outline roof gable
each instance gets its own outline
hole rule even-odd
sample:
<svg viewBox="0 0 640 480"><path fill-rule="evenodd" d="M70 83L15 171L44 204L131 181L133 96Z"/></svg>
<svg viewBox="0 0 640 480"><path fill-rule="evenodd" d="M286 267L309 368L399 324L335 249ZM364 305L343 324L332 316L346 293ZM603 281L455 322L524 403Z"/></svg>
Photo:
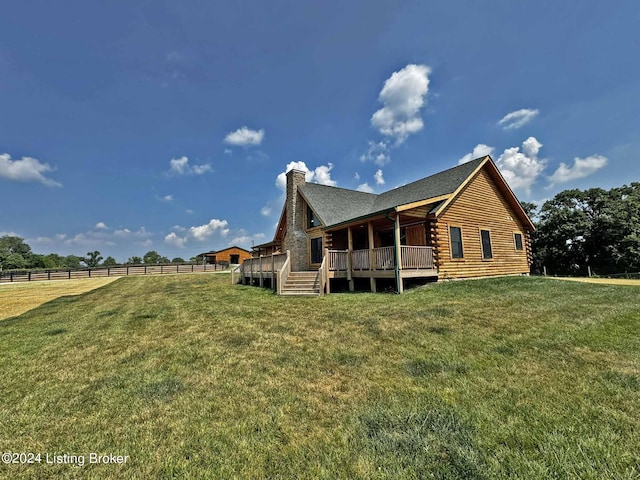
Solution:
<svg viewBox="0 0 640 480"><path fill-rule="evenodd" d="M325 226L330 227L355 219L369 216L391 210L397 207L428 199L437 199L441 201L449 195L453 194L469 177L487 157L482 157L422 179L383 193L379 195L306 182L297 189Z"/></svg>

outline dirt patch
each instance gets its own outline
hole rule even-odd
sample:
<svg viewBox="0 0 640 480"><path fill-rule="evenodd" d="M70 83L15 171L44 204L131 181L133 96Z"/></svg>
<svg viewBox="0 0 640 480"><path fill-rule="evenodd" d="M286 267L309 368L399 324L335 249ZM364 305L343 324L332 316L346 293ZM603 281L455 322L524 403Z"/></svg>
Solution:
<svg viewBox="0 0 640 480"><path fill-rule="evenodd" d="M62 296L74 295L78 295L103 286L116 280L119 277L112 277L110 278L82 279L76 280L44 281L38 281L26 283L6 283L0 284L0 321L4 319L16 316L26 312L46 302Z"/></svg>
<svg viewBox="0 0 640 480"><path fill-rule="evenodd" d="M624 279L602 278L562 277L553 277L561 280L565 280L578 282L591 283L595 283L613 285L621 285L640 286L640 280L636 279Z"/></svg>

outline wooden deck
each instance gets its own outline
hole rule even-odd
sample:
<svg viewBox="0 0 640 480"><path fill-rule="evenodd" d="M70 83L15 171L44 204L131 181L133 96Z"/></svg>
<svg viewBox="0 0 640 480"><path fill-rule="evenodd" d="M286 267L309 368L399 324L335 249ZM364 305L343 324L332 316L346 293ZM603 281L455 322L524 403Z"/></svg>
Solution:
<svg viewBox="0 0 640 480"><path fill-rule="evenodd" d="M395 248L391 246L360 250L355 250L349 255L349 250L328 250L328 278L396 278L396 259ZM398 270L400 278L423 277L438 277L438 271L434 264L432 247L418 246L406 246L402 245L400 255L400 264Z"/></svg>
<svg viewBox="0 0 640 480"><path fill-rule="evenodd" d="M434 263L432 247L420 246L408 246L402 245L398 256L394 246L351 251L347 250L325 250L321 270L325 280L327 294L330 290L329 279L346 279L351 281L355 278L367 278L372 279L371 288L375 292L375 279L382 279L389 278L394 279L438 277L438 270ZM289 272L287 259L288 255L284 253L252 258L244 261L238 272L243 284L258 285L262 287L268 286L279 291L278 280L282 283L286 282ZM397 256L400 263L395 265ZM235 273L232 282L236 281Z"/></svg>

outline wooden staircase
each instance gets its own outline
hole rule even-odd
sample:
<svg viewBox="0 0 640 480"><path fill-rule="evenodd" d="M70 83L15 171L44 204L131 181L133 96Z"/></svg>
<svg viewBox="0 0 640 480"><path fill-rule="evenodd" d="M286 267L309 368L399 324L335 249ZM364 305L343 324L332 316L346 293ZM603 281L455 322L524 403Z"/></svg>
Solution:
<svg viewBox="0 0 640 480"><path fill-rule="evenodd" d="M320 284L318 271L308 271L294 272L290 272L286 281L282 286L281 295L286 296L320 296Z"/></svg>

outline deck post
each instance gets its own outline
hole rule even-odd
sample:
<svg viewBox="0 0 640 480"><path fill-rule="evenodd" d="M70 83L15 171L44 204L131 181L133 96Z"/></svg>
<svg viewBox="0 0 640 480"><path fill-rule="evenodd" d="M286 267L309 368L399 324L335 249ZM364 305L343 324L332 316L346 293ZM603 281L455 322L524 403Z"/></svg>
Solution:
<svg viewBox="0 0 640 480"><path fill-rule="evenodd" d="M259 286L262 287L264 286L263 269L263 257L261 254L259 257L259 270L260 274L259 281Z"/></svg>
<svg viewBox="0 0 640 480"><path fill-rule="evenodd" d="M351 227L350 225L348 228L348 243L347 266L347 277L349 285L349 291L354 291L354 281L352 275L352 261L353 243L353 239Z"/></svg>
<svg viewBox="0 0 640 480"><path fill-rule="evenodd" d="M274 290L276 290L275 283L275 263L274 254L272 250L271 257L271 288Z"/></svg>
<svg viewBox="0 0 640 480"><path fill-rule="evenodd" d="M329 252L328 248L324 248L324 253L326 261L325 265L326 281L326 294L330 294L330 287L329 268L329 260L330 262L329 256Z"/></svg>
<svg viewBox="0 0 640 480"><path fill-rule="evenodd" d="M401 259L401 249L400 226L400 216L397 212L395 219L394 239L395 249L395 261L396 265L395 272L397 287L397 293L403 293L403 288L401 272L402 268Z"/></svg>
<svg viewBox="0 0 640 480"><path fill-rule="evenodd" d="M369 257L370 271L374 271L377 267L375 263L374 240L373 224L370 220L368 223L368 233L369 253ZM370 286L371 292L376 292L376 280L372 273L370 279Z"/></svg>
<svg viewBox="0 0 640 480"><path fill-rule="evenodd" d="M253 286L253 262L254 264L253 260L254 260L252 257L250 264L250 270L249 285Z"/></svg>

